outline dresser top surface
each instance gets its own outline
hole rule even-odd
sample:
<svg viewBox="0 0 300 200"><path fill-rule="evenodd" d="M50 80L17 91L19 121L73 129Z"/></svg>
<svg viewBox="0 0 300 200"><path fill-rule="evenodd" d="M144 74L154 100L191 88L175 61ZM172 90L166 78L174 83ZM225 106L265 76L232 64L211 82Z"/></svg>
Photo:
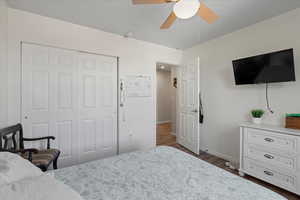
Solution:
<svg viewBox="0 0 300 200"><path fill-rule="evenodd" d="M270 131L277 132L285 134L300 136L300 130L294 129L285 128L277 125L260 124L249 123L251 122L245 122L240 125L240 127L252 128L257 129Z"/></svg>

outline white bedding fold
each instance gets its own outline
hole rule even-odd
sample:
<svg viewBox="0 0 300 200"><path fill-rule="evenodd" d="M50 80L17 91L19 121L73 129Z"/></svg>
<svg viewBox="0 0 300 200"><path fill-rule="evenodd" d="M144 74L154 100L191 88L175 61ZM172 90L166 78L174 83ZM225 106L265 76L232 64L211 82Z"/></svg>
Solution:
<svg viewBox="0 0 300 200"><path fill-rule="evenodd" d="M48 175L42 175L37 177L27 178L19 181L4 185L0 187L0 198L4 200L82 200L79 194L74 191L66 185L61 182L56 180Z"/></svg>
<svg viewBox="0 0 300 200"><path fill-rule="evenodd" d="M42 175L43 174L41 170L35 166L30 162L17 154L6 152L0 152L0 186L2 185L11 183L26 178L28 178Z"/></svg>

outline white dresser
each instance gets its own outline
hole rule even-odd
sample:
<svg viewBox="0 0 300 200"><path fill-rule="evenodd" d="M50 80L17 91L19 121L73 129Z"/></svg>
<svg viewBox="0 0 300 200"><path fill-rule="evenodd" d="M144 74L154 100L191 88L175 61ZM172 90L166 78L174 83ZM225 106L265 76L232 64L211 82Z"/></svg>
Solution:
<svg viewBox="0 0 300 200"><path fill-rule="evenodd" d="M251 123L247 123L240 126L240 165L239 174L243 176L247 174L275 185L300 195L300 130L288 129L280 127L268 125L256 125Z"/></svg>

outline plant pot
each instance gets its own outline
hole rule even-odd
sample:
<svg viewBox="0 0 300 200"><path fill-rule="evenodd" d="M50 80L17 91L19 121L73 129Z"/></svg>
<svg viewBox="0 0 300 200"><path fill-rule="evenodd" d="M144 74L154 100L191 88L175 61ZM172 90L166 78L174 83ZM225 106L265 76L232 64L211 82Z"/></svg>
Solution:
<svg viewBox="0 0 300 200"><path fill-rule="evenodd" d="M253 116L252 121L254 124L261 124L262 122L262 118L254 118Z"/></svg>

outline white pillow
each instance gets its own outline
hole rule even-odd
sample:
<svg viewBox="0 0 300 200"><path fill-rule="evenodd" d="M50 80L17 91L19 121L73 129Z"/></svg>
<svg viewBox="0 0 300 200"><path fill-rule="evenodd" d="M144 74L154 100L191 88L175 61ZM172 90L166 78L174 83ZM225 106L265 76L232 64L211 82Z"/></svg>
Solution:
<svg viewBox="0 0 300 200"><path fill-rule="evenodd" d="M28 178L15 182L0 187L0 197L5 197L5 200L15 200L19 199L26 200L83 200L79 194L66 185L59 181L47 175L40 175L42 176Z"/></svg>
<svg viewBox="0 0 300 200"><path fill-rule="evenodd" d="M12 182L20 180L25 178L39 176L43 174L43 172L29 161L23 158L17 154L15 154L7 152L0 152L0 186L4 184L8 184Z"/></svg>

